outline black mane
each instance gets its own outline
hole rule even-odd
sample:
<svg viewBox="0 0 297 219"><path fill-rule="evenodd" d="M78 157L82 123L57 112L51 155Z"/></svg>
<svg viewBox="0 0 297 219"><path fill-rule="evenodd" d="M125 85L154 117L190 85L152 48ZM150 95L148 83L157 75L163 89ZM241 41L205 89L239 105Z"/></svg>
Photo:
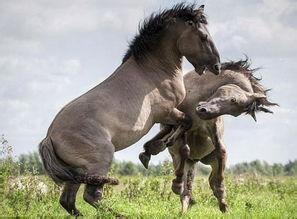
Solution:
<svg viewBox="0 0 297 219"><path fill-rule="evenodd" d="M250 81L252 85L254 92L260 92L266 94L267 90L258 82L262 79L255 76L253 74L261 68L251 68L251 62L247 55L245 58L245 59L237 61L231 61L222 63L222 70L231 70L242 74L246 76Z"/></svg>
<svg viewBox="0 0 297 219"><path fill-rule="evenodd" d="M173 18L178 18L182 19L186 21L191 20L195 21L196 14L195 13L196 4L179 3L174 6L170 9L166 9L159 12L151 14L147 19L146 18L140 26L139 24L139 32L130 43L127 51L124 56L122 61L123 63L129 59L133 55L138 62L141 58L149 52L151 52L155 48L159 41L162 31L167 25L171 20Z"/></svg>

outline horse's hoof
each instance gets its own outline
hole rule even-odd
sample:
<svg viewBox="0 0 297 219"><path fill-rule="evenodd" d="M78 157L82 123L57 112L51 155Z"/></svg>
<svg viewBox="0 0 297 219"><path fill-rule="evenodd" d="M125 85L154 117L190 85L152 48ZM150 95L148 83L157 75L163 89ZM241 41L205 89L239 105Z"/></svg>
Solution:
<svg viewBox="0 0 297 219"><path fill-rule="evenodd" d="M126 218L125 217L125 216L119 213L116 213L115 216L115 218L120 219Z"/></svg>
<svg viewBox="0 0 297 219"><path fill-rule="evenodd" d="M150 155L146 155L145 152L143 152L139 154L139 158L141 162L146 169L148 169L148 165L150 160Z"/></svg>
<svg viewBox="0 0 297 219"><path fill-rule="evenodd" d="M80 212L80 210L79 212L76 208L75 210L73 210L71 214L72 216L77 217L83 216L82 212L81 214Z"/></svg>
<svg viewBox="0 0 297 219"><path fill-rule="evenodd" d="M224 203L221 203L219 206L221 212L224 213L228 212L228 205Z"/></svg>

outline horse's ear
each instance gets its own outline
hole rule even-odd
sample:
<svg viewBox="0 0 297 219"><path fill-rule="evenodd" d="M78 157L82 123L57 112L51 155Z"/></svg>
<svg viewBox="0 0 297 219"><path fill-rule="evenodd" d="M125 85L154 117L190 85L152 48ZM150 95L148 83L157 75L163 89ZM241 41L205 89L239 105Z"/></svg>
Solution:
<svg viewBox="0 0 297 219"><path fill-rule="evenodd" d="M206 6L202 5L198 8L199 11L204 12L204 7Z"/></svg>
<svg viewBox="0 0 297 219"><path fill-rule="evenodd" d="M196 8L195 12L197 15L200 14L204 13L204 5L202 5L197 9Z"/></svg>

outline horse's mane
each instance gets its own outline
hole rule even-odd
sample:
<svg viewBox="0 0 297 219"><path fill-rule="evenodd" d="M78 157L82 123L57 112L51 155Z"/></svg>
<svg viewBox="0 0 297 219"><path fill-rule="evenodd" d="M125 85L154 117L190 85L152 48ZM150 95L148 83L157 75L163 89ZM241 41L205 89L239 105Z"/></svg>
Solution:
<svg viewBox="0 0 297 219"><path fill-rule="evenodd" d="M139 25L138 32L139 32L130 43L129 47L124 56L122 61L123 63L129 59L133 55L137 62L139 60L148 53L152 51L156 47L159 42L159 40L164 29L165 29L169 22L171 22L172 18L179 18L185 20L185 21L190 20L194 21L196 16L195 12L196 4L179 3L175 5L170 9L166 9L152 14Z"/></svg>
<svg viewBox="0 0 297 219"><path fill-rule="evenodd" d="M222 70L231 70L235 72L240 73L246 76L250 81L252 85L254 92L266 94L267 90L258 82L261 81L261 78L258 78L253 74L261 68L251 68L251 63L250 59L246 56L246 58L242 60L236 61L231 61L222 63Z"/></svg>

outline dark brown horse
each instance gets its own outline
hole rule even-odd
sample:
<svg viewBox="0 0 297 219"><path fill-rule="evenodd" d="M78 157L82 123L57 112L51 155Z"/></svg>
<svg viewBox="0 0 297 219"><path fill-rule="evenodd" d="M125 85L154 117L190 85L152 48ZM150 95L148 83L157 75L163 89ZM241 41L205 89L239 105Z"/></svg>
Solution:
<svg viewBox="0 0 297 219"><path fill-rule="evenodd" d="M97 86L68 104L60 111L49 128L46 138L40 144L39 150L46 170L55 183L64 184L63 192L60 198L61 205L72 215L81 215L75 205L76 194L81 183L85 183L84 200L95 207L97 206L102 197L102 191L104 184L118 184L117 180L106 177L113 158L114 152L128 147L137 141L148 132L155 123L160 123L172 125L181 125L183 131L181 133L186 130L187 118L185 114L176 108L183 100L186 95L181 67L182 59L184 55L200 74L207 68L217 75L220 71L220 60L218 52L207 29L203 5L198 8L194 5L189 5L182 3L171 8L152 15L146 19L139 30L139 34L132 41L122 63L110 77Z"/></svg>

